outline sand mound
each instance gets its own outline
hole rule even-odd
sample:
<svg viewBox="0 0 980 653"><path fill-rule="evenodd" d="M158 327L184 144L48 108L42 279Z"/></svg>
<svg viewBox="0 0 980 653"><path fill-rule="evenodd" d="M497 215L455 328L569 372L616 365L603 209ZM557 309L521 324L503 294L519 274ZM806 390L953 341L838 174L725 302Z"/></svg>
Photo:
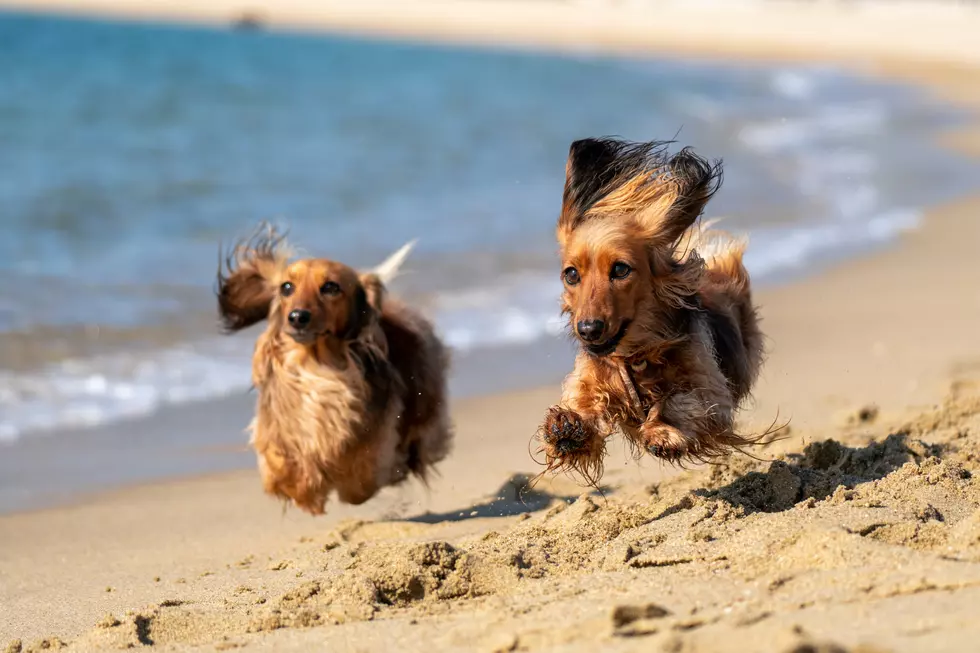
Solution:
<svg viewBox="0 0 980 653"><path fill-rule="evenodd" d="M980 463L980 398L955 396L939 409L892 428L860 422L873 438L845 427L836 439L816 439L793 451L791 442L768 463L735 457L726 465L692 471L653 487L619 487L607 497L587 493L571 499L556 481L530 493L521 487L527 478L509 479L495 496L469 519L423 516L412 522L351 522L296 546L266 564L249 559L214 575L214 600L191 603L178 598L118 618L111 615L71 643L69 648L102 650L155 646L262 646L301 650L357 640L362 650L383 650L391 637L406 638L405 650L468 648L508 651L572 647L678 651L760 650L790 653L908 650L907 642L941 632L944 620L960 618L980 593L980 486L974 477ZM856 610L908 624L885 634L874 630L875 618L865 618L843 630L835 627ZM532 514L520 512L520 506L541 508ZM383 634L369 623L384 620ZM7 649L41 650L40 644Z"/></svg>

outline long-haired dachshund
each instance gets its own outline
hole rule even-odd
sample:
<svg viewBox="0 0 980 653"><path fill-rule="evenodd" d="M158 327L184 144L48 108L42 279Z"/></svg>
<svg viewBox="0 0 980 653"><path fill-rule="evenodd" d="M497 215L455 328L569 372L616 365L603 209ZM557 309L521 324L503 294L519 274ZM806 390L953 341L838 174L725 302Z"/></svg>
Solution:
<svg viewBox="0 0 980 653"><path fill-rule="evenodd" d="M405 246L372 272L360 273L341 263L324 259L301 259L293 262L283 236L264 224L251 239L239 242L219 266L217 292L220 317L227 332L235 332L266 319L269 323L254 347L252 378L258 392L257 409L250 430L264 489L268 493L289 501L311 514L322 514L329 494L335 490L340 501L359 505L374 496L380 488L402 482L411 473L425 482L430 468L449 453L452 437L446 406L448 353L425 318L396 299L386 296L386 284L394 277L412 245Z"/></svg>
<svg viewBox="0 0 980 653"><path fill-rule="evenodd" d="M703 233L694 226L723 179L721 162L709 162L686 148L671 156L665 142L633 143L615 139L584 139L571 144L557 234L562 260L562 309L580 346L574 369L565 380L561 402L549 410L539 435L548 469L577 470L595 485L601 476L606 439L618 428L638 450L671 461L708 459L758 441L735 433L734 413L750 392L763 361L763 337L751 296L749 276L742 262L744 243L717 232Z"/></svg>

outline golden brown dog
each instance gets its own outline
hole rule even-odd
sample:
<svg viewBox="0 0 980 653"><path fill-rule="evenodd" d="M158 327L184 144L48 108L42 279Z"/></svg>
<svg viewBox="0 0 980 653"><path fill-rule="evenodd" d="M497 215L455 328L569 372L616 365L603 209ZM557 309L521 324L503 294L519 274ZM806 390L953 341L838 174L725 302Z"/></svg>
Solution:
<svg viewBox="0 0 980 653"><path fill-rule="evenodd" d="M329 494L334 490L342 503L360 504L374 496L381 487L402 482L411 473L425 482L429 470L449 453L452 436L446 407L448 354L429 323L420 314L386 294L386 285L396 273L412 245L407 245L372 272L360 273L341 263L323 259L303 259L292 262L283 237L270 227L262 227L250 240L239 242L219 268L217 291L220 317L229 333L267 319L268 326L258 339L254 350L252 376L258 392L257 410L250 429L265 492L291 501L310 514L322 514Z"/></svg>
<svg viewBox="0 0 980 653"><path fill-rule="evenodd" d="M614 139L587 139L573 142L567 162L563 204L557 227L564 287L562 308L581 347L573 371L566 379L560 404L550 408L539 436L549 469L575 469L595 485L601 476L606 439L618 428L639 449L670 461L703 460L758 441L734 432L734 411L749 394L763 360L763 339L751 297L749 276L742 263L744 244L716 232L705 235L693 226L722 181L721 162L710 163L686 148L671 157L664 142L632 143Z"/></svg>

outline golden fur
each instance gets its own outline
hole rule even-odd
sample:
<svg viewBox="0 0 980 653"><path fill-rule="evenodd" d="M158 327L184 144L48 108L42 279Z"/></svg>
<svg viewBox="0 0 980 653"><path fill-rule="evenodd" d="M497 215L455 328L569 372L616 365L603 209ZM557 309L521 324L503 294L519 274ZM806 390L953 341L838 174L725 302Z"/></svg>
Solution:
<svg viewBox="0 0 980 653"><path fill-rule="evenodd" d="M561 249L564 289L561 306L581 347L573 370L564 382L561 402L549 410L539 435L548 469L575 469L595 485L601 476L606 439L619 429L636 448L670 461L702 460L727 453L759 440L735 433L733 421L740 403L748 396L763 361L763 338L752 301L750 278L742 263L744 244L718 232L703 232L694 225L721 182L722 164L708 162L687 149L668 156L665 143L631 143L613 139L584 139L571 144L562 207L556 234Z"/></svg>
<svg viewBox="0 0 980 653"><path fill-rule="evenodd" d="M411 473L424 481L432 467L449 453L452 437L446 405L446 373L449 356L428 321L396 299L386 296L385 286L407 251L407 246L374 272L360 273L341 263L323 259L303 259L292 262L283 237L270 227L262 227L250 240L238 243L219 269L217 291L220 317L227 331L237 331L266 319L269 325L256 341L251 377L258 392L257 409L249 430L265 492L290 501L310 514L322 514L329 495L335 490L340 501L357 505L373 497L381 487L402 482Z"/></svg>

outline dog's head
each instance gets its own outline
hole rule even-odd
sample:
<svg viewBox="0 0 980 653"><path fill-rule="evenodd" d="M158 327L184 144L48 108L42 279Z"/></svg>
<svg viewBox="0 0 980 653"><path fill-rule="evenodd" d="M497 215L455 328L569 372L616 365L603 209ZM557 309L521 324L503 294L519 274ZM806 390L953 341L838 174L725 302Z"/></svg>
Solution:
<svg viewBox="0 0 980 653"><path fill-rule="evenodd" d="M383 287L376 275L359 273L347 265L326 259L302 259L290 262L290 255L283 236L268 227L262 227L250 240L239 243L224 261L218 275L217 292L220 316L225 329L230 332L240 330L266 319L270 321L270 326L300 345L311 345L320 340L337 342L357 339L363 329L378 311Z"/></svg>
<svg viewBox="0 0 980 653"><path fill-rule="evenodd" d="M356 339L368 318L371 309L368 304L366 290L358 274L351 268L338 262L322 259L303 259L289 265L282 274L278 288L281 315L285 317L284 332L299 344L307 344L324 337L345 340Z"/></svg>
<svg viewBox="0 0 980 653"><path fill-rule="evenodd" d="M585 139L572 143L568 157L562 209L556 232L562 255L563 310L569 317L571 330L587 351L596 356L627 354L667 327L670 311L691 305L704 263L683 247L686 235L721 184L721 162L710 163L686 149L669 156L664 142L632 143L615 139Z"/></svg>

